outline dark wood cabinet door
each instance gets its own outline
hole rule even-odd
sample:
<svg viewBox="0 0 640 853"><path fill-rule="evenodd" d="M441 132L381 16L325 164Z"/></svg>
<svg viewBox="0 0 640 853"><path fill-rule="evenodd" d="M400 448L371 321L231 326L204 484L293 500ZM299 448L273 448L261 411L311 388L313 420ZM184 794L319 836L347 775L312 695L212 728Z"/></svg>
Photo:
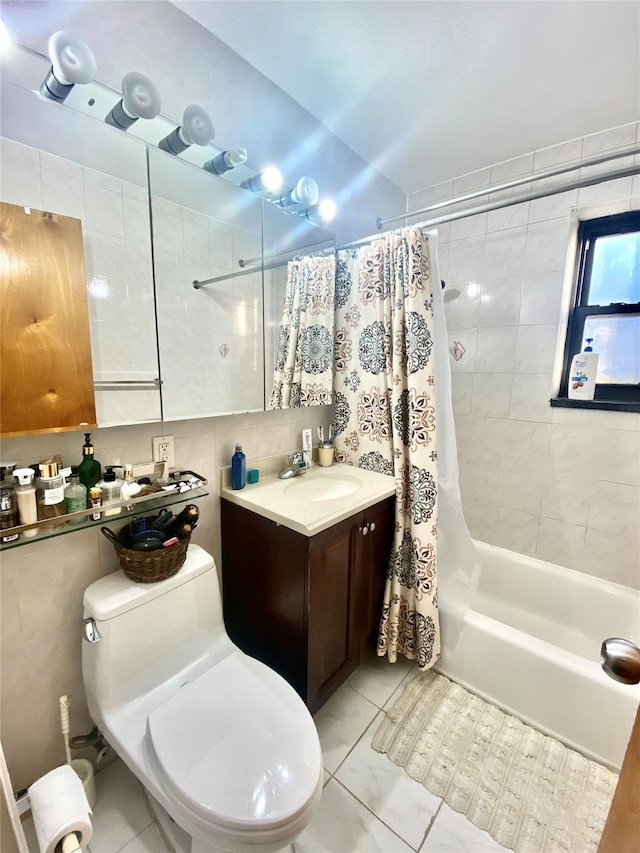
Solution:
<svg viewBox="0 0 640 853"><path fill-rule="evenodd" d="M362 559L359 565L359 618L360 658L364 657L368 645L371 649L376 647L385 586L394 531L395 519L395 498L390 498L364 511L364 523L367 533L363 540L363 550Z"/></svg>
<svg viewBox="0 0 640 853"><path fill-rule="evenodd" d="M221 504L222 532L222 589L225 627L230 638L246 653L264 662L287 680L305 701L307 696L307 616L306 583L308 538L257 514L223 500Z"/></svg>
<svg viewBox="0 0 640 853"><path fill-rule="evenodd" d="M356 618L358 567L362 553L362 537L360 531L362 516L361 512L310 539L308 585L308 628L309 656L307 705L313 713L356 667L359 661L359 641Z"/></svg>

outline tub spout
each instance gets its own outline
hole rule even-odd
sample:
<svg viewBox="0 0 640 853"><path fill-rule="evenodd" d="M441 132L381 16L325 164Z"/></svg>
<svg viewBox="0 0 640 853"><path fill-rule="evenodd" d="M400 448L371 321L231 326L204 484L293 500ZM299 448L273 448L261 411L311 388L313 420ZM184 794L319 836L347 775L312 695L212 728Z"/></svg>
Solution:
<svg viewBox="0 0 640 853"><path fill-rule="evenodd" d="M620 638L609 638L602 642L601 651L601 666L605 673L615 680L625 684L632 685L640 683L640 648L628 640Z"/></svg>

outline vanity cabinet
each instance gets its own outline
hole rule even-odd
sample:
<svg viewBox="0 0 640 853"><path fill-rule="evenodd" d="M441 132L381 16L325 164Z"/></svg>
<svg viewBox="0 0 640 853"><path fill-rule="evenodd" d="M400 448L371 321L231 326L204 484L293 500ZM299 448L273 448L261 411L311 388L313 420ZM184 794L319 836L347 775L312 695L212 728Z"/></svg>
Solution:
<svg viewBox="0 0 640 853"><path fill-rule="evenodd" d="M226 628L231 639L246 653L261 660L282 675L299 693L313 714L358 666L368 644L375 645L394 527L394 498L388 498L312 536L306 536L226 500L221 500L223 602Z"/></svg>

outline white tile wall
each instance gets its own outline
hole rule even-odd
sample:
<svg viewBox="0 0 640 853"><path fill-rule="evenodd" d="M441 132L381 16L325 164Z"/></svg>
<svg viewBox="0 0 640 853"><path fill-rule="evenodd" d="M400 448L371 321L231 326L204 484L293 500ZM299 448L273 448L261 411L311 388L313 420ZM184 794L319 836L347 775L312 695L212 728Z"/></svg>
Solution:
<svg viewBox="0 0 640 853"><path fill-rule="evenodd" d="M571 212L577 206L610 204L589 215L603 215L639 205L640 180L609 181L584 190L565 192L489 214L487 218L474 218L471 230L458 223L438 234L441 271L447 285L445 305L450 345L459 340L466 350L461 360L450 358L464 511L474 537L630 586L640 587L640 414L550 408L548 401L553 392L553 367L556 354ZM640 122L570 141L490 168L491 183L582 160L605 151L621 150L638 143ZM409 209L452 197L456 193L489 185L486 170L413 193L408 200Z"/></svg>

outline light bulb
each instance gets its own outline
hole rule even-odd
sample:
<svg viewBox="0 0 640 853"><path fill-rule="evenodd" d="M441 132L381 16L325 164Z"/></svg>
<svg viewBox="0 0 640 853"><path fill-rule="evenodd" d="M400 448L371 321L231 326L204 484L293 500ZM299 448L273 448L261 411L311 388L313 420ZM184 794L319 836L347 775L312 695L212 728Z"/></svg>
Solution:
<svg viewBox="0 0 640 853"><path fill-rule="evenodd" d="M302 176L298 181L293 189L280 197L278 204L283 207L289 207L295 205L303 205L307 207L313 206L318 202L319 190L317 183L313 178L306 176Z"/></svg>
<svg viewBox="0 0 640 853"><path fill-rule="evenodd" d="M317 204L304 210L299 214L315 224L322 225L329 223L334 219L337 212L337 208L334 202L330 199L324 199Z"/></svg>
<svg viewBox="0 0 640 853"><path fill-rule="evenodd" d="M177 156L193 144L201 146L207 146L213 141L215 130L208 112L198 105L189 105L184 109L182 126L178 127L167 136L162 139L157 145L162 149Z"/></svg>
<svg viewBox="0 0 640 853"><path fill-rule="evenodd" d="M48 50L52 62L52 66L40 88L40 94L45 97L62 103L69 94L75 84L87 84L92 80L96 72L97 66L94 54L86 43L63 31L58 31L52 35L49 41Z"/></svg>
<svg viewBox="0 0 640 853"><path fill-rule="evenodd" d="M121 129L126 130L136 121L140 118L151 120L159 114L161 107L160 96L153 82L146 76L138 72L129 72L123 79L122 84L123 98L110 112L105 118L106 122Z"/></svg>
<svg viewBox="0 0 640 853"><path fill-rule="evenodd" d="M212 142L215 134L215 130L211 119L207 111L197 105L190 105L185 108L183 115L182 133L186 141L190 144L196 144L200 146L207 146Z"/></svg>
<svg viewBox="0 0 640 853"><path fill-rule="evenodd" d="M275 193L281 188L283 180L280 170L274 166L267 166L261 173L261 181L266 192L271 193Z"/></svg>
<svg viewBox="0 0 640 853"><path fill-rule="evenodd" d="M243 145L230 150L222 152L216 157L204 163L203 168L212 173L218 175L224 174L239 165L243 164L247 159L247 152Z"/></svg>
<svg viewBox="0 0 640 853"><path fill-rule="evenodd" d="M283 182L282 174L278 168L274 166L267 166L258 174L242 182L241 186L257 193L262 193L273 194L279 191Z"/></svg>
<svg viewBox="0 0 640 853"><path fill-rule="evenodd" d="M0 51L2 50L10 44L12 40L9 32L4 22L0 17Z"/></svg>
<svg viewBox="0 0 640 853"><path fill-rule="evenodd" d="M318 205L318 212L323 222L330 222L336 217L337 209L335 202L330 199L323 199Z"/></svg>

